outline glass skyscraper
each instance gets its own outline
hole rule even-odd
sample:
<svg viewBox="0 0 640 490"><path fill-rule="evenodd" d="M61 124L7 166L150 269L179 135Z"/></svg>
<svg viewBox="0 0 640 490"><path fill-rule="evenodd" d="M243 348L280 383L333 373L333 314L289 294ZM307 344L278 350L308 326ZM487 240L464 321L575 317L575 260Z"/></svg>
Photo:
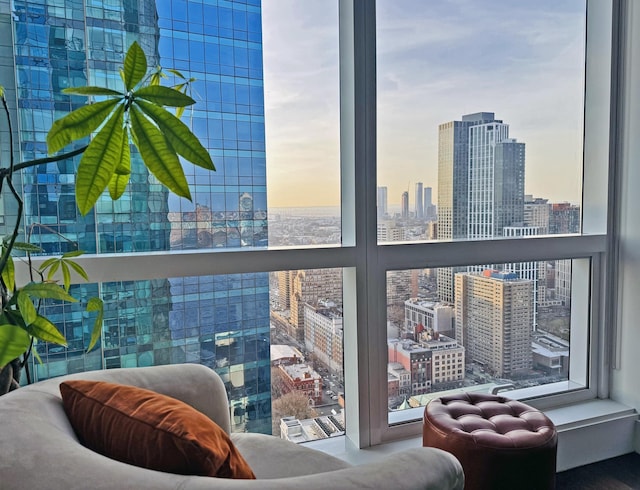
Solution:
<svg viewBox="0 0 640 490"><path fill-rule="evenodd" d="M128 46L135 40L143 47L150 66L172 68L194 79L191 95L197 103L181 117L211 153L217 172L210 172L189 164L184 168L192 193L192 202L171 195L132 153L132 176L126 192L117 202L104 195L86 217L79 214L74 197L74 171L80 158L36 167L13 179L21 185L25 203L25 230L48 254L79 248L88 253L129 253L223 247L265 247L267 243L266 179L261 16L260 0L48 0L0 2L3 12L12 12L2 20L13 26L13 38L0 36L0 52L13 54L3 58L1 84L7 86L9 101L17 127L20 161L47 155L46 134L53 121L85 103L87 98L62 94L64 87L92 85L121 89L120 70ZM235 430L271 431L268 273L172 278L74 286L76 296L100 295L105 301L104 333L100 347L88 355L84 351L90 326L80 307L58 304L48 304L46 314L62 328L69 342L69 349L43 344L36 346L44 364L33 365L36 380L83 370L187 362L203 363L220 373L229 391ZM5 226L11 226L13 205L9 200L4 205ZM183 81L169 72L169 83Z"/></svg>

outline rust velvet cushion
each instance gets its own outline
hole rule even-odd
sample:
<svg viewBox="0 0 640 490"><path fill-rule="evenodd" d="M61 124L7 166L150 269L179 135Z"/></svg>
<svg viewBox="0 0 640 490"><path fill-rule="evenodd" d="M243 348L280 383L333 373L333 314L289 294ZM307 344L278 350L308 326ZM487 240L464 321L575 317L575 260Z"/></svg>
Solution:
<svg viewBox="0 0 640 490"><path fill-rule="evenodd" d="M206 416L182 401L141 388L113 383L79 380L61 382L60 387L64 408L68 418L81 443L87 447L108 457L130 464L150 469L173 473L216 477L254 479L252 470L237 450L224 430Z"/></svg>

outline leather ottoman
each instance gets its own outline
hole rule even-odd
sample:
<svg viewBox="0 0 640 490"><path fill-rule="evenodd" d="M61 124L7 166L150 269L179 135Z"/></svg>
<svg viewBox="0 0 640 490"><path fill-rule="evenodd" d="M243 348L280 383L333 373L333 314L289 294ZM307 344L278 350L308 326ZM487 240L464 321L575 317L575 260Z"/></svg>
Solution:
<svg viewBox="0 0 640 490"><path fill-rule="evenodd" d="M500 396L484 394L462 393L432 400L424 411L423 446L435 447L450 452L461 462L465 475L465 490L543 490L555 488L557 434L554 424L541 412L523 403Z"/></svg>

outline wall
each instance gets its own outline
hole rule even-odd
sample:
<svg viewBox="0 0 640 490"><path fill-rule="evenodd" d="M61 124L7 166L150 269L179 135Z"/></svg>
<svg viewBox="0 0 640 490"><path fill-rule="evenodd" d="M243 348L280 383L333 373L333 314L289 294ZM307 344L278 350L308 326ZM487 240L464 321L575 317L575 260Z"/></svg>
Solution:
<svg viewBox="0 0 640 490"><path fill-rule="evenodd" d="M640 40L640 4L634 1L627 4L628 11L626 28L627 36L624 72L622 127L621 163L620 190L618 194L621 211L619 225L618 309L617 333L613 358L614 367L611 382L611 398L640 411L640 320L640 218L638 212L640 208L640 139ZM640 447L636 436L636 451Z"/></svg>

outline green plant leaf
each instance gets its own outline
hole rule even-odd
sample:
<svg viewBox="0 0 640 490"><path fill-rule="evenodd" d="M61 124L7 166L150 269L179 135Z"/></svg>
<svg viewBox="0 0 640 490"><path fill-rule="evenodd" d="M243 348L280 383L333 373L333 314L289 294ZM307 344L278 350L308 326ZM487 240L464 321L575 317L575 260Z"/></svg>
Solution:
<svg viewBox="0 0 640 490"><path fill-rule="evenodd" d="M157 66L153 71L151 74L149 85L159 85L162 78L167 78L166 74L164 73L162 68L161 66Z"/></svg>
<svg viewBox="0 0 640 490"><path fill-rule="evenodd" d="M55 274L59 268L61 263L60 259L57 258L53 259L49 259L54 261L50 266L47 276L47 280L52 280Z"/></svg>
<svg viewBox="0 0 640 490"><path fill-rule="evenodd" d="M34 322L27 326L27 330L32 336L47 342L51 342L67 347L67 342L65 338L51 321L45 317L38 315Z"/></svg>
<svg viewBox="0 0 640 490"><path fill-rule="evenodd" d="M129 175L121 175L114 173L109 184L109 190L110 196L114 201L119 199L123 194L129 181Z"/></svg>
<svg viewBox="0 0 640 490"><path fill-rule="evenodd" d="M28 325L35 321L38 315L37 311L31 299L28 294L22 290L18 292L18 297L17 301L19 310L22 317L26 325Z"/></svg>
<svg viewBox="0 0 640 490"><path fill-rule="evenodd" d="M92 86L84 86L82 87L71 87L63 89L62 92L70 94L92 96L90 95L107 96L117 96L122 97L125 95L115 90L110 89L102 87Z"/></svg>
<svg viewBox="0 0 640 490"><path fill-rule="evenodd" d="M0 324L9 324L14 325L26 330L27 326L22 316L21 312L17 309L5 309L3 313L0 317ZM12 305L17 305L17 295L14 295L11 300Z"/></svg>
<svg viewBox="0 0 640 490"><path fill-rule="evenodd" d="M106 188L121 158L124 118L124 106L119 106L113 115L93 139L84 153L79 164L76 180L76 199L78 207L82 215L86 215Z"/></svg>
<svg viewBox="0 0 640 490"><path fill-rule="evenodd" d="M60 264L63 276L63 280L64 288L68 293L71 284L70 273L69 268L65 261L61 261Z"/></svg>
<svg viewBox="0 0 640 490"><path fill-rule="evenodd" d="M55 153L69 144L73 141L87 136L97 129L113 110L115 106L123 100L124 99L111 99L84 106L72 112L66 116L54 122L47 136L47 142L49 154Z"/></svg>
<svg viewBox="0 0 640 490"><path fill-rule="evenodd" d="M86 272L80 265L73 261L69 260L65 261L74 271L84 279L89 282L89 278L87 273Z"/></svg>
<svg viewBox="0 0 640 490"><path fill-rule="evenodd" d="M143 87L133 93L134 100L141 98L160 106L179 107L185 107L195 104L195 100L189 96L175 89L159 85Z"/></svg>
<svg viewBox="0 0 640 490"><path fill-rule="evenodd" d="M203 168L210 170L215 170L215 167L208 152L193 133L189 129L186 125L175 116L163 108L143 101L138 100L137 103L141 110L155 121L162 133L175 151L189 161Z"/></svg>
<svg viewBox="0 0 640 490"><path fill-rule="evenodd" d="M38 270L42 274L47 268L51 267L54 263L59 261L60 259L56 257L53 257L48 259L43 263L42 263Z"/></svg>
<svg viewBox="0 0 640 490"><path fill-rule="evenodd" d="M92 329L92 331L89 345L87 349L87 352L91 351L101 337L103 317L104 307L103 301L99 298L93 297L88 300L87 307L87 311L97 311L98 313Z"/></svg>
<svg viewBox="0 0 640 490"><path fill-rule="evenodd" d="M126 55L124 63L124 81L127 91L131 90L142 80L148 69L146 57L142 49L137 42L134 41L129 48Z"/></svg>
<svg viewBox="0 0 640 490"><path fill-rule="evenodd" d="M18 242L16 241L13 246L13 250L18 250L26 252L35 253L39 253L43 251L42 248L36 245L29 243L22 242Z"/></svg>
<svg viewBox="0 0 640 490"><path fill-rule="evenodd" d="M66 252L61 256L64 258L71 258L80 256L84 254L84 251L82 250L75 250L73 251Z"/></svg>
<svg viewBox="0 0 640 490"><path fill-rule="evenodd" d="M22 291L27 293L32 297L43 299L52 299L73 302L77 302L77 300L73 297L62 287L54 283L37 283L31 282L23 287Z"/></svg>
<svg viewBox="0 0 640 490"><path fill-rule="evenodd" d="M43 365L43 362L41 358L36 349L32 349L31 353L35 358L39 364L39 365Z"/></svg>
<svg viewBox="0 0 640 490"><path fill-rule="evenodd" d="M7 261L3 270L1 274L2 279L8 291L13 291L15 288L15 269L14 262L11 256L8 256Z"/></svg>
<svg viewBox="0 0 640 490"><path fill-rule="evenodd" d="M30 345L31 339L28 333L21 328L10 324L2 324L0 327L0 369L6 365L11 361L27 351Z"/></svg>
<svg viewBox="0 0 640 490"><path fill-rule="evenodd" d="M179 71L175 69L170 69L172 68L168 69L167 70L167 71L179 77L179 78L186 79L186 77Z"/></svg>
<svg viewBox="0 0 640 490"><path fill-rule="evenodd" d="M134 140L139 150L144 163L159 181L177 195L191 200L190 191L181 165L174 149L170 147L164 135L133 105L130 110L132 130L135 138Z"/></svg>
<svg viewBox="0 0 640 490"><path fill-rule="evenodd" d="M116 174L129 176L131 172L131 167L130 146L128 128L127 126L124 126L123 131L122 148L120 161L116 167L115 172ZM128 183L128 177L127 180Z"/></svg>

